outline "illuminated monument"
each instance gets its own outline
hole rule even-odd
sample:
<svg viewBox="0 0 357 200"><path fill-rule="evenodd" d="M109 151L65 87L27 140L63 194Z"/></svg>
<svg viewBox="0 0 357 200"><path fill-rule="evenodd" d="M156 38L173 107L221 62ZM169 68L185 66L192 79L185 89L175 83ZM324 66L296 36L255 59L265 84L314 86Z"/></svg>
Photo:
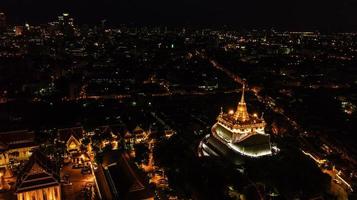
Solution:
<svg viewBox="0 0 357 200"><path fill-rule="evenodd" d="M265 133L264 129L266 124L263 118L259 118L256 114L249 115L244 97L245 86L243 84L242 95L236 111L231 111L228 113L221 112L217 118L217 122L213 126L211 130L211 134L205 137L200 144L199 149L199 154L207 156L225 156L233 159L235 163L241 164L242 157L252 157L254 158L263 156L272 155L272 149L270 141L270 135Z"/></svg>

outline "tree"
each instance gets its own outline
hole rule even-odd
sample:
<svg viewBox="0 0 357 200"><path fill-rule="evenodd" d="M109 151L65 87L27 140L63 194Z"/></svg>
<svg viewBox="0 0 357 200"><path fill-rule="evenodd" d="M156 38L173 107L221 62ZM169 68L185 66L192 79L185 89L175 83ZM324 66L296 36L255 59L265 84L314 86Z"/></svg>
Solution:
<svg viewBox="0 0 357 200"><path fill-rule="evenodd" d="M103 153L97 153L95 156L95 160L98 164L102 164L103 162Z"/></svg>
<svg viewBox="0 0 357 200"><path fill-rule="evenodd" d="M86 137L82 139L82 144L86 146L90 143L90 139L87 137Z"/></svg>

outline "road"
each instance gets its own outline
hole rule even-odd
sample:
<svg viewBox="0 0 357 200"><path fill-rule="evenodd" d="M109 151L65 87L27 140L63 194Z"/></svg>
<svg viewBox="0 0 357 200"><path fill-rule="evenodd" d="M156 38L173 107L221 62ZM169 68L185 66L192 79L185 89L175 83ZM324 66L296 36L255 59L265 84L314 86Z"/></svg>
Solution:
<svg viewBox="0 0 357 200"><path fill-rule="evenodd" d="M150 94L143 93L140 95L157 97L172 96L189 96L187 95L194 96L201 96L206 95L215 94L218 92L222 92L226 94L235 93L239 92L241 90L237 89L228 89L230 90L225 90L219 91L215 90L207 91L185 91L181 90L173 91L162 93L148 93ZM78 98L81 99L88 99L88 100L92 99L96 100L101 99L126 99L131 98L134 96L129 94L128 94L126 95L91 95ZM139 95L141 94L136 94Z"/></svg>
<svg viewBox="0 0 357 200"><path fill-rule="evenodd" d="M81 195L83 195L82 189L86 186L84 185L89 184L93 185L94 183L94 177L92 174L82 175L81 170L82 169L73 169L71 164L68 165L63 167L61 171L61 176L62 178L65 174L69 174L69 179L72 184L70 185L62 185L62 187L64 199L69 200L77 200L85 198Z"/></svg>

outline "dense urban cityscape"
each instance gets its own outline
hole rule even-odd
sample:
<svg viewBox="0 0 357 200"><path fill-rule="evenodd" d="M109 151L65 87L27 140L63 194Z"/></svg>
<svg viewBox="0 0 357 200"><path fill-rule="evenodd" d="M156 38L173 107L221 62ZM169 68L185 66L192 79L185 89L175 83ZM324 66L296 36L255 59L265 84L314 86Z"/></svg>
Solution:
<svg viewBox="0 0 357 200"><path fill-rule="evenodd" d="M226 27L202 28L184 26L127 25L110 26L105 19L93 25L79 24L74 16L67 12L54 14L53 20L46 23L34 24L29 21L23 24L9 24L7 14L4 10L0 16L0 199L36 200L85 199L99 200L122 199L248 199L357 199L357 151L355 130L357 126L357 33L341 32L297 32L268 29L237 30Z"/></svg>

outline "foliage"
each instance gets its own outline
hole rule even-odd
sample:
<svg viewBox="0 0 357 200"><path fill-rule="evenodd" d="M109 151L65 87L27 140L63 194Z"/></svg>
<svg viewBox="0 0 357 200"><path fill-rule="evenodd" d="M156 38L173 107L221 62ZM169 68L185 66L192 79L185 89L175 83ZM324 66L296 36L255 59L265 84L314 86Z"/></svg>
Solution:
<svg viewBox="0 0 357 200"><path fill-rule="evenodd" d="M82 144L86 146L90 143L90 139L88 137L84 137L82 141Z"/></svg>

